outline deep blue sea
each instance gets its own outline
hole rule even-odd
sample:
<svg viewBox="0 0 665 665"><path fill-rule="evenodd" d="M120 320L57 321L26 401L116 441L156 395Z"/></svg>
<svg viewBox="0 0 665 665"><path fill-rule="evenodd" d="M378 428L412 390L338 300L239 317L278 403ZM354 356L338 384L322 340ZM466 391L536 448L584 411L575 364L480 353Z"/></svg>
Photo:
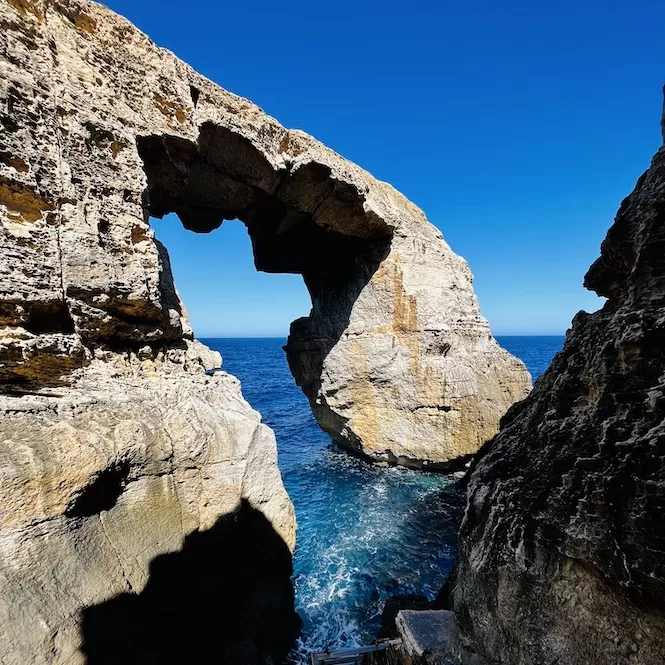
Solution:
<svg viewBox="0 0 665 665"><path fill-rule="evenodd" d="M457 532L462 510L462 499L451 478L394 468L379 468L345 454L319 429L311 413L308 402L292 378L282 349L285 339L247 338L201 340L223 355L223 368L241 380L244 396L276 433L281 471L288 492L295 506L298 527L294 566L294 582L297 609L303 620L303 632L297 653L293 654L293 663L305 663L304 654L312 650L368 643L377 631L382 607L388 596L404 593L423 593L433 598L441 587L454 564ZM500 344L524 361L535 380L544 370L563 343L563 337L510 337L498 337Z"/></svg>

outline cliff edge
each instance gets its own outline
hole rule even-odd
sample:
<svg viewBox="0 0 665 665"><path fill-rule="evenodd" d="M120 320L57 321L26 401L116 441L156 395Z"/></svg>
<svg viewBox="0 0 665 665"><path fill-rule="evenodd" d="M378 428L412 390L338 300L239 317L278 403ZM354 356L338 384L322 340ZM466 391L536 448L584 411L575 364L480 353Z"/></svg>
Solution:
<svg viewBox="0 0 665 665"><path fill-rule="evenodd" d="M286 350L293 376L305 392L321 427L341 444L365 457L390 463L445 469L463 463L494 433L505 410L529 391L531 381L522 363L499 347L479 311L469 270L417 207L400 194L300 131L287 130L253 104L223 90L150 41L130 23L100 5L79 0L2 0L1 72L0 207L3 225L0 319L5 361L0 369L0 380L19 389L57 383L88 365L94 348L117 344L155 347L192 338L174 287L165 249L156 242L148 220L174 211L192 232L212 232L226 219L239 219L246 225L259 271L301 273L312 299L311 314L293 323Z"/></svg>

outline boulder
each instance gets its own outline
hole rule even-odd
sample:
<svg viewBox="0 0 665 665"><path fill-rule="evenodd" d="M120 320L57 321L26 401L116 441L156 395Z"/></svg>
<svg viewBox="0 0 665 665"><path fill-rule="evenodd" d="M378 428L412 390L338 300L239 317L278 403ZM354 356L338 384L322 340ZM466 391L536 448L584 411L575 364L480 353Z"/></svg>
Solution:
<svg viewBox="0 0 665 665"><path fill-rule="evenodd" d="M278 662L294 641L298 627L290 582L292 549L295 542L295 516L278 471L275 436L243 399L238 380L227 374L206 377L198 343L190 342L186 350L168 349L147 361L131 351L105 359L93 358L72 385L23 394L0 396L0 623L0 661L7 665L31 663L145 663L158 656L161 663L182 662L183 654L202 657L220 653L221 662L257 664ZM172 637L160 641L147 630L152 620ZM229 615L244 617L243 632L224 619ZM283 632L275 637L266 628L268 619ZM212 621L219 625L208 631L203 628Z"/></svg>

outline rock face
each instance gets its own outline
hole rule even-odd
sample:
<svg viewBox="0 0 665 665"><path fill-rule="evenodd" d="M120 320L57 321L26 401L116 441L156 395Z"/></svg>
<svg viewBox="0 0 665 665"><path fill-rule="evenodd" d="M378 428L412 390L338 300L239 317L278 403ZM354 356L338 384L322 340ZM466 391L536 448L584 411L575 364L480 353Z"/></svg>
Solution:
<svg viewBox="0 0 665 665"><path fill-rule="evenodd" d="M128 350L122 353L95 348L95 356L67 387L0 398L0 622L0 661L5 665L32 663L150 663L161 647L173 654L217 653L237 655L227 662L268 663L287 652L298 626L289 580L295 533L294 513L277 468L275 437L241 396L239 381L227 374L206 378L202 365L220 362L216 355L191 340L180 348L162 347L151 357ZM177 575L160 575L166 553L172 558L168 569L182 571L180 560L190 561L188 601L165 610L164 598L180 598ZM160 630L178 636L168 642L153 640L137 653L132 645L145 638L144 624L161 616ZM144 604L121 602L124 617L131 610L136 621L115 622L110 599L122 593L140 599L147 589L150 594ZM215 558L215 566L206 566L206 580L195 578L205 562L205 551L189 546L195 533L215 534L206 555ZM230 627L204 631L203 625L228 613L245 618L244 633ZM276 641L260 627L266 615L285 632ZM228 581L251 577L243 597ZM265 559L249 563L248 553L257 549ZM225 564L230 552L245 552L241 558ZM109 640L118 652L118 659L109 658ZM249 533L241 527L247 520L257 524ZM269 599L251 596L253 585ZM196 626L186 622L194 616L200 619ZM99 626L113 632L111 641Z"/></svg>
<svg viewBox="0 0 665 665"><path fill-rule="evenodd" d="M113 657L115 662L187 660L193 653L151 638L157 630L186 637L211 620L199 613L213 594L233 607L234 616L257 619L227 624L216 644L196 644L201 656L208 647L233 662L278 662L294 625L288 577L296 523L277 469L274 437L242 399L238 383L230 375L205 376L222 359L195 341L174 285L166 251L155 239L148 218L176 211L186 228L204 233L237 216L247 226L258 270L301 273L313 298L312 315L294 323L287 349L290 365L323 428L351 450L389 462L448 465L465 459L494 431L504 410L528 391L529 379L523 365L499 348L479 314L468 269L419 210L398 193L301 132L287 130L250 103L216 87L105 7L79 0L0 0L0 535L0 659L5 664L95 662ZM224 552L224 566L210 566L209 551ZM253 542L266 545L264 559L249 555ZM250 591L240 594L238 580L256 580ZM274 616L286 617L276 636ZM102 626L116 626L110 638Z"/></svg>
<svg viewBox="0 0 665 665"><path fill-rule="evenodd" d="M576 315L563 347L528 398L511 409L503 421L500 433L487 447L470 479L467 510L460 537L459 560L453 596L459 662L522 665L558 663L569 665L657 665L665 661L665 307L665 148L661 148L631 195L625 199L602 246L601 255L586 275L584 285L609 299L600 312Z"/></svg>
<svg viewBox="0 0 665 665"><path fill-rule="evenodd" d="M194 340L175 288L165 250L155 240L140 198L146 182L134 135L149 125L162 132L182 113L165 98L153 99L154 119L140 112L146 81L176 77L189 71L109 11L97 6L1 0L0 5L0 534L0 660L3 665L218 662L262 665L281 662L299 629L289 577L295 537L294 511L279 474L274 436L242 397L238 380L224 373L206 377L204 369L221 365L221 357ZM135 48L123 72L113 70Z"/></svg>
<svg viewBox="0 0 665 665"><path fill-rule="evenodd" d="M190 341L184 349L161 348L154 359L114 353L111 360L93 359L71 386L35 394L0 397L0 599L0 661L7 665L31 663L144 663L164 649L171 655L222 653L228 663L276 663L289 647L298 627L289 580L295 533L293 509L283 487L277 465L274 435L242 398L238 381L229 375L204 377L201 361L211 354ZM179 560L190 561L188 601L165 610L163 599L180 598L177 575L159 576L165 554L172 558L169 569L182 570ZM199 547L191 557L189 543L197 532L226 535L212 541L207 556L215 556L215 566L206 566L206 579L195 579L206 553ZM145 622L159 619L162 634L175 630L168 642L152 640L136 653L137 636L146 641ZM244 633L224 623L207 632L206 623L232 614L241 623ZM136 598L136 607L121 601L122 613L106 605L120 593ZM242 524L255 513L260 518L251 533L227 524ZM276 641L261 626L269 620L284 630ZM229 589L229 580L247 579L252 581L241 590ZM248 564L248 554L257 550L265 559ZM230 551L246 552L225 566ZM117 659L110 659L108 644L118 651ZM159 657L161 663L186 661ZM111 638L98 628L114 631ZM125 615L125 624L112 619ZM149 590L148 601L138 601ZM129 622L127 611L137 620Z"/></svg>
<svg viewBox="0 0 665 665"><path fill-rule="evenodd" d="M302 132L286 130L254 105L215 86L105 7L75 0L2 0L2 144L0 148L0 206L3 222L0 323L4 324L2 381L19 386L55 385L89 363L91 347L113 343L160 346L192 336L173 285L165 251L155 240L147 218L175 211L188 229L208 233L227 219L240 218L247 227L259 271L301 273L313 300L311 316L294 322L286 349L292 372L308 397L320 425L344 446L369 457L394 463L447 465L468 458L494 431L508 406L525 395L531 383L523 364L498 347L477 307L470 271L418 209L387 184L378 181Z"/></svg>
<svg viewBox="0 0 665 665"><path fill-rule="evenodd" d="M396 624L402 641L400 663L407 665L451 665L449 643L453 616L451 612L446 610L423 610L419 611L403 610L397 614Z"/></svg>

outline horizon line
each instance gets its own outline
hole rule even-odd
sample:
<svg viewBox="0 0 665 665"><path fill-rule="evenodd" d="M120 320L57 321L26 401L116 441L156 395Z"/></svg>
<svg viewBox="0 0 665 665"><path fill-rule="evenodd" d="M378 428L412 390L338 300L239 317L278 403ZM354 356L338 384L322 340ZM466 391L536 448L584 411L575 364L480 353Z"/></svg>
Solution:
<svg viewBox="0 0 665 665"><path fill-rule="evenodd" d="M195 339L199 340L210 339L286 339L289 335L267 334L206 334L202 335L195 335ZM558 333L492 333L492 337L565 337L565 331Z"/></svg>

